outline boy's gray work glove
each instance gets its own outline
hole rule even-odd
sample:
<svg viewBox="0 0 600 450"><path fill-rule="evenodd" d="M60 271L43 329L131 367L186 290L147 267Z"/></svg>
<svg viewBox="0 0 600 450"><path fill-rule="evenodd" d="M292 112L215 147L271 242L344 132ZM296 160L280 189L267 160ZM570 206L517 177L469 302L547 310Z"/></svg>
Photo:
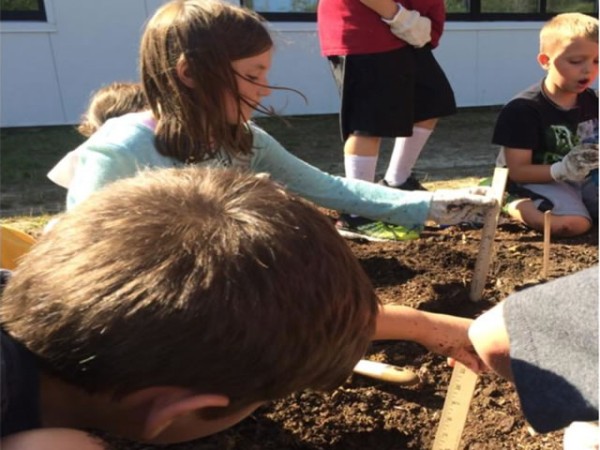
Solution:
<svg viewBox="0 0 600 450"><path fill-rule="evenodd" d="M555 163L550 166L550 172L553 179L557 181L583 181L590 171L599 167L599 153L598 144L581 144L574 147L565 155L561 161Z"/></svg>
<svg viewBox="0 0 600 450"><path fill-rule="evenodd" d="M428 219L438 223L436 224L451 225L466 222L476 222L481 223L487 211L497 204L497 200L487 193L491 192L489 187L474 187L470 188L439 190L433 192L432 199L428 215Z"/></svg>
<svg viewBox="0 0 600 450"><path fill-rule="evenodd" d="M398 4L398 10L394 17L390 20L382 18L383 21L389 25L392 32L395 36L413 46L419 48L431 41L431 22L429 18L423 17L417 11L405 9L402 5Z"/></svg>

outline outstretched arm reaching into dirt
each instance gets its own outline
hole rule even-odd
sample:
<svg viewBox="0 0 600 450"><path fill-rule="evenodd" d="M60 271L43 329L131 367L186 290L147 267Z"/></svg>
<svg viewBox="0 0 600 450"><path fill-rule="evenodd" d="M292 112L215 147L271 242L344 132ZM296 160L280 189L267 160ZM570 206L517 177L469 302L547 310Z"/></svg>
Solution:
<svg viewBox="0 0 600 450"><path fill-rule="evenodd" d="M394 305L384 305L381 309L377 324L374 340L407 340L416 342L426 347L430 351L450 358L459 361L474 371L479 372L484 370L485 366L474 350L468 336L468 330L473 320L464 318L441 314L431 313L404 306Z"/></svg>

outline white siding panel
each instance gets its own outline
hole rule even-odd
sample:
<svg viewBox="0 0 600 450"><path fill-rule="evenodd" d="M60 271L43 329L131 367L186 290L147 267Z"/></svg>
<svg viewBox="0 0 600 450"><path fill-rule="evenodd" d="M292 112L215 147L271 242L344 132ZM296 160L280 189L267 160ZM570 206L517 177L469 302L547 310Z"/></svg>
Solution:
<svg viewBox="0 0 600 450"><path fill-rule="evenodd" d="M545 73L540 67L536 60L538 52L538 30L520 30L494 30L484 33L479 33L478 45L479 75L480 83L478 93L477 104L487 105L494 104L504 104L519 92L542 79Z"/></svg>
<svg viewBox="0 0 600 450"><path fill-rule="evenodd" d="M477 30L457 30L455 31L447 31L443 36L439 46L434 51L435 56L441 66L446 74L454 91L456 100L459 106L472 106L478 104L479 64L477 45L479 33Z"/></svg>
<svg viewBox="0 0 600 450"><path fill-rule="evenodd" d="M154 12L162 5L168 1L166 0L145 0L146 10L146 11L148 18L153 15Z"/></svg>
<svg viewBox="0 0 600 450"><path fill-rule="evenodd" d="M113 81L138 79L138 51L140 38L147 19L165 0L51 0L50 23L43 24L18 22L0 24L0 127L67 124L77 123L89 100L91 92ZM537 64L536 59L540 22L448 22L441 44L435 52L455 91L458 107L502 105L523 89L541 79L544 73ZM340 99L326 59L321 56L315 23L270 23L276 45L270 77L270 84L297 89L307 97L307 102L295 93L275 90L265 103L284 115L338 113ZM240 0L227 0L236 3Z"/></svg>
<svg viewBox="0 0 600 450"><path fill-rule="evenodd" d="M117 80L138 80L137 66L139 42L146 16L146 9L143 0L132 1L114 0L95 1L91 0L76 1L64 0L54 0L54 8L57 32L51 35L59 82L61 86L67 123L76 123L87 105L90 93L101 86Z"/></svg>
<svg viewBox="0 0 600 450"><path fill-rule="evenodd" d="M275 86L292 88L298 90L306 97L306 101L298 94L291 92L274 90L270 97L265 100L265 104L272 106L281 115L335 113L339 107L339 97L326 59L321 56L316 31L275 31L273 35L275 46L272 69L269 76L270 83Z"/></svg>
<svg viewBox="0 0 600 450"><path fill-rule="evenodd" d="M48 125L63 124L65 119L62 107L60 91L56 76L48 33L9 33L1 35L0 44L0 127Z"/></svg>

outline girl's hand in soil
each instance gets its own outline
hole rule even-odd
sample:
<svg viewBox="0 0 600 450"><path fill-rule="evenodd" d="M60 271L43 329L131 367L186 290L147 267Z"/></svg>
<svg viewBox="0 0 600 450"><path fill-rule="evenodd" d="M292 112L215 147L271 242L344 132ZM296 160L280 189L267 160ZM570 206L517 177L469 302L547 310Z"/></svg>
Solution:
<svg viewBox="0 0 600 450"><path fill-rule="evenodd" d="M449 362L455 360L460 362L477 373L484 371L486 367L475 351L468 336L468 330L474 320L448 315L431 313L403 306L387 304L381 307L380 313L378 317L374 340L408 340L421 344L431 351L449 358Z"/></svg>

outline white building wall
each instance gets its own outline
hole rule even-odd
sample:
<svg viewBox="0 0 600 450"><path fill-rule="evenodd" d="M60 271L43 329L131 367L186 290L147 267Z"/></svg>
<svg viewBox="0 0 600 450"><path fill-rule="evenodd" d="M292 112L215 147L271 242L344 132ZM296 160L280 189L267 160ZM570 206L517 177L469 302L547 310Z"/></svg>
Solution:
<svg viewBox="0 0 600 450"><path fill-rule="evenodd" d="M521 90L541 79L543 72L535 61L538 50L538 36L541 22L494 22L482 23L448 22L441 44L435 51L436 57L444 69L454 89L458 105L462 107L499 105L504 103ZM309 98L307 105L299 95L275 91L269 103L288 114L336 113L339 105L339 97L325 58L320 56L318 40L314 24L282 24L276 23L272 25L277 46L270 82L276 85L297 88Z"/></svg>
<svg viewBox="0 0 600 450"><path fill-rule="evenodd" d="M150 13L160 4L162 0L104 0L100 2L88 0L46 0L48 23L20 22L0 22L0 127L71 124L77 123L88 102L90 93L102 85L117 80L137 80L137 56L140 38L144 23Z"/></svg>
<svg viewBox="0 0 600 450"><path fill-rule="evenodd" d="M145 21L164 0L46 0L49 20L44 24L9 22L0 22L0 126L5 127L75 124L86 107L92 91L115 80L138 80L137 70L139 41ZM453 85L459 107L503 104L517 92L540 79L543 73L535 61L540 22L497 23L470 23L448 22L446 31L436 54ZM267 102L280 113L290 115L337 113L339 99L326 59L321 57L315 23L271 23L276 46L270 80L273 85L297 89L306 96L307 101L297 94L276 90Z"/></svg>

